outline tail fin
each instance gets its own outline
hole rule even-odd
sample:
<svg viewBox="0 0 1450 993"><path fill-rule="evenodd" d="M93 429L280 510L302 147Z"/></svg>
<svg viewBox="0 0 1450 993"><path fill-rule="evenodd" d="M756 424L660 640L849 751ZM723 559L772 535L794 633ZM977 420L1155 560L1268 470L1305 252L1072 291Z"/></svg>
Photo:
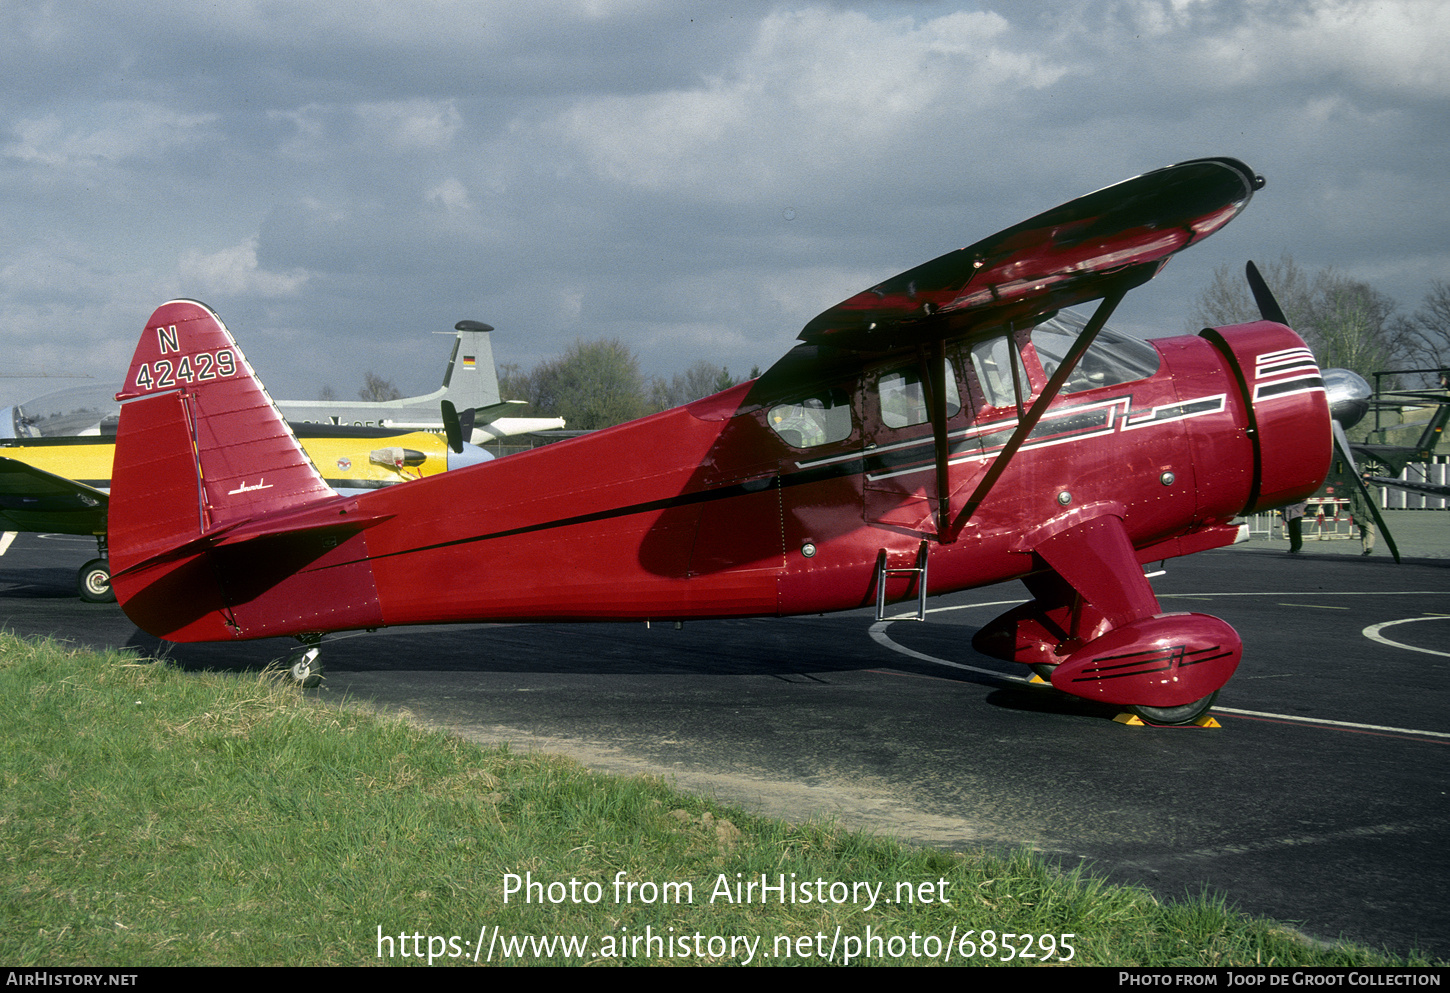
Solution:
<svg viewBox="0 0 1450 993"><path fill-rule="evenodd" d="M125 569L128 559L150 557L224 526L265 513L292 509L335 496L310 461L220 319L204 304L180 299L163 305L153 314L142 335L118 399L124 403L117 438L109 528L113 570Z"/></svg>
<svg viewBox="0 0 1450 993"><path fill-rule="evenodd" d="M116 444L109 515L109 546L113 585L125 613L143 629L172 641L222 640L382 624L362 531L388 517L358 513L357 501L338 497L323 481L219 318L206 305L184 300L166 303L154 313L143 332L119 399L123 404Z"/></svg>
<svg viewBox="0 0 1450 993"><path fill-rule="evenodd" d="M1448 422L1450 422L1450 401L1439 405L1427 425L1416 445L1416 453L1418 460L1429 461L1434 454Z"/></svg>
<svg viewBox="0 0 1450 993"><path fill-rule="evenodd" d="M456 410L461 411L497 404L500 400L498 381L491 345L492 325L464 319L456 324L457 337L443 380L443 398L453 403Z"/></svg>

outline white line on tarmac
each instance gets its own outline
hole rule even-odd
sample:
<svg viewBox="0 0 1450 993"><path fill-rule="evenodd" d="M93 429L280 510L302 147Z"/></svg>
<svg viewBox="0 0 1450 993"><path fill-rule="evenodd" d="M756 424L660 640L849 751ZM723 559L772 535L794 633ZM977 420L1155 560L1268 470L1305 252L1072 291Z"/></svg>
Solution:
<svg viewBox="0 0 1450 993"><path fill-rule="evenodd" d="M1296 596L1319 597L1354 596L1369 596L1436 595L1443 594L1444 590L1428 591L1301 591L1269 592L1199 593L1191 594L1156 594L1159 600L1177 597L1188 598L1261 597Z"/></svg>
<svg viewBox="0 0 1450 993"><path fill-rule="evenodd" d="M1005 683L1037 689L1043 684L1031 683L1028 678L1011 676L992 670L946 660L910 649L897 643L886 634L887 628L896 621L914 619L914 615L900 615L873 623L869 630L872 640L893 651L918 660L985 675ZM1213 712L1271 719L1313 726L1341 727L1356 730L1375 731L1450 740L1450 733L1339 721L1270 712L1251 711L1215 706ZM1402 623L1427 620L1445 620L1442 615L1387 622L1364 629L1365 636L1389 645L1440 655L1448 654L1399 644L1377 635L1378 629ZM1020 599L956 605L928 609L928 613L1019 604L1027 601ZM1243 593L1239 594L1199 594L1203 596L1283 596L1283 593ZM1444 591L1407 591L1397 595L1420 595ZM1367 595L1351 593L1321 593L1314 595Z"/></svg>
<svg viewBox="0 0 1450 993"><path fill-rule="evenodd" d="M1450 733L1348 722L1273 713L1225 708L1216 706L1213 711L1247 716L1267 718L1319 725L1325 725L1355 729L1387 732L1444 739L1450 739Z"/></svg>
<svg viewBox="0 0 1450 993"><path fill-rule="evenodd" d="M1397 642L1384 636L1380 632L1386 628L1402 624L1438 620L1447 620L1446 616L1440 615L1416 617L1395 620L1369 626L1363 629L1363 635L1373 641L1397 648L1445 657L1450 657L1450 652L1441 651Z"/></svg>

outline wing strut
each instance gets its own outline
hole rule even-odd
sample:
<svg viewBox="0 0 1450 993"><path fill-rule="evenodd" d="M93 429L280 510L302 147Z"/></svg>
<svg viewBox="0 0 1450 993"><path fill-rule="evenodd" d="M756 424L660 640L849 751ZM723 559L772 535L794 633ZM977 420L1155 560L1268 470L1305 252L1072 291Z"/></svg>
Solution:
<svg viewBox="0 0 1450 993"><path fill-rule="evenodd" d="M1040 395L1019 423L1003 450L994 461L950 527L951 540L958 535L988 495L1074 370L1081 356L1093 342L1129 289L1138 283L1132 282L1126 285L1120 283L1106 295ZM944 431L937 442L938 465L945 459Z"/></svg>
<svg viewBox="0 0 1450 993"><path fill-rule="evenodd" d="M1008 360L1012 375L1015 404L1019 420L1025 417L1023 402L1022 382L1023 371L1021 358L1015 350L1015 324L1008 324L1007 336Z"/></svg>
<svg viewBox="0 0 1450 993"><path fill-rule="evenodd" d="M944 544L952 542L956 538L950 527L950 494L948 478L949 445L947 436L946 353L944 339L936 339L924 358L927 367L925 380L927 387L934 441L937 498L937 528L939 541Z"/></svg>

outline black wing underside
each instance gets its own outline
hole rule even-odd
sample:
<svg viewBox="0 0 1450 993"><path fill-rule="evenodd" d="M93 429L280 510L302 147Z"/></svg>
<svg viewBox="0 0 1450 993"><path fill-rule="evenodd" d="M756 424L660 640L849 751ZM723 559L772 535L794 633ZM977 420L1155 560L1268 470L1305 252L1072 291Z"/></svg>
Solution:
<svg viewBox="0 0 1450 993"><path fill-rule="evenodd" d="M12 459L0 458L0 529L27 532L51 532L69 534L100 534L105 532L109 497L103 491Z"/></svg>

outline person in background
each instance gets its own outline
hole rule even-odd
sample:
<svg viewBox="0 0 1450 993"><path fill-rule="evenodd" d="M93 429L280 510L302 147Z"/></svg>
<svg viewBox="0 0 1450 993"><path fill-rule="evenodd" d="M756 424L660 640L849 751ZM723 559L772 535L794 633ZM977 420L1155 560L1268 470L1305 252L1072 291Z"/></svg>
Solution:
<svg viewBox="0 0 1450 993"><path fill-rule="evenodd" d="M1289 554L1296 554L1301 551L1303 542L1302 531L1303 518L1307 510L1307 501L1283 507L1280 512L1282 516L1289 534L1290 545Z"/></svg>
<svg viewBox="0 0 1450 993"><path fill-rule="evenodd" d="M1372 552L1376 537L1376 529L1367 494L1370 473L1366 472L1362 474L1366 487L1353 486L1349 488L1350 509L1353 520L1359 531L1362 545L1362 556L1369 556Z"/></svg>

